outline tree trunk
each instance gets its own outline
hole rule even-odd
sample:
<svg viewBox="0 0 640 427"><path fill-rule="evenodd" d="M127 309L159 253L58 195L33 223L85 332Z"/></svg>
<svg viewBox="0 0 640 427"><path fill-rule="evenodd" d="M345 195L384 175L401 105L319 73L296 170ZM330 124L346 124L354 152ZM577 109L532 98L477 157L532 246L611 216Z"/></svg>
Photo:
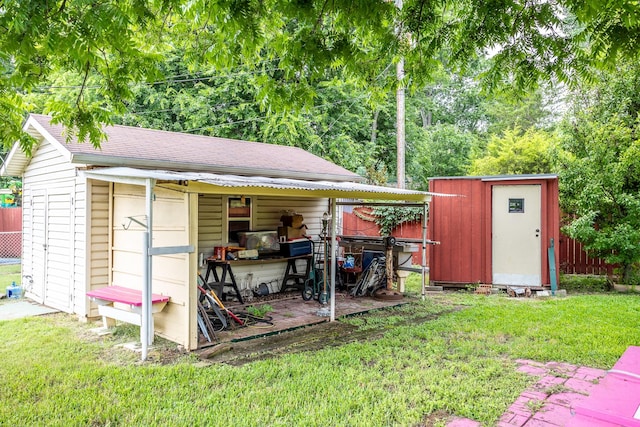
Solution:
<svg viewBox="0 0 640 427"><path fill-rule="evenodd" d="M420 109L420 114L422 119L423 127L425 129L432 125L432 115L431 111L426 112L422 109Z"/></svg>

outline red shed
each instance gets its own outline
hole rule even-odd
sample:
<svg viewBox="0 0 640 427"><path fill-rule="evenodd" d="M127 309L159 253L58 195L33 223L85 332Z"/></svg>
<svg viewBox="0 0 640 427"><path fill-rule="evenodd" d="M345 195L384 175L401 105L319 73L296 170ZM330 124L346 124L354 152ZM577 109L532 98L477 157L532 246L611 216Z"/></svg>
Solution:
<svg viewBox="0 0 640 427"><path fill-rule="evenodd" d="M430 282L434 284L464 284L481 283L499 285L546 286L550 284L549 246L556 245L554 265L558 265L557 245L559 241L560 225L560 216L558 200L558 175L515 175L508 176L464 177L440 177L430 179L429 191L436 193L455 194L460 197L434 197L430 204L429 233L430 239L441 242L429 251Z"/></svg>

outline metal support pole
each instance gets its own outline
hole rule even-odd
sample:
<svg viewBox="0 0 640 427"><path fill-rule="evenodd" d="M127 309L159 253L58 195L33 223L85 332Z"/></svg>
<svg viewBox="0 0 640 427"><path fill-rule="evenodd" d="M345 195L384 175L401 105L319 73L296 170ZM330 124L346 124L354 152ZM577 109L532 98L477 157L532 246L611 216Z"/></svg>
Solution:
<svg viewBox="0 0 640 427"><path fill-rule="evenodd" d="M149 282L150 280L149 275L148 262L150 262L151 256L149 256L149 231L143 231L142 252L142 256L144 261L143 276L142 303L142 308L140 330L141 354L141 358L144 362L147 358L149 338L148 317L147 307L151 307L151 299L150 295L147 291Z"/></svg>
<svg viewBox="0 0 640 427"><path fill-rule="evenodd" d="M152 245L153 211L152 207L153 191L153 186L154 180L147 179L145 185L145 198L147 225L147 230L144 234L143 255L144 264L143 279L143 291L141 329L142 360L146 360L148 351L148 346L152 344L154 333L152 323L152 304L151 300L152 290L152 256L150 252Z"/></svg>
<svg viewBox="0 0 640 427"><path fill-rule="evenodd" d="M331 199L331 213L332 217L331 224L331 278L330 305L330 320L331 322L335 321L335 294L337 266L336 254L337 242L337 208L336 199Z"/></svg>
<svg viewBox="0 0 640 427"><path fill-rule="evenodd" d="M148 240L148 248L149 252L147 257L148 283L146 291L147 302L148 302L146 309L147 319L147 327L149 332L148 339L148 345L153 344L154 336L152 310L152 285L153 281L152 272L152 264L153 257L151 253L151 249L153 245L153 208L152 204L153 200L153 188L156 180L148 179L146 183L146 205Z"/></svg>
<svg viewBox="0 0 640 427"><path fill-rule="evenodd" d="M423 203L422 234L422 257L421 264L422 286L422 291L421 293L423 302L426 298L426 256L427 234L427 225L428 205Z"/></svg>

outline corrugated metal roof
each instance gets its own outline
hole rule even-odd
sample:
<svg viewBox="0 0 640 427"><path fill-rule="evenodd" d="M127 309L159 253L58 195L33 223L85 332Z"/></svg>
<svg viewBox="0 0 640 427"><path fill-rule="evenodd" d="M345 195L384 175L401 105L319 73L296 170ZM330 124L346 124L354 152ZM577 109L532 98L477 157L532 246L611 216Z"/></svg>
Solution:
<svg viewBox="0 0 640 427"><path fill-rule="evenodd" d="M73 164L104 166L122 166L189 171L200 171L227 174L320 179L328 179L338 181L364 181L361 176L320 157L296 147L180 133L117 125L104 127L107 138L97 150L89 143L79 143L75 138L66 144L65 128L61 125L51 124L51 116L31 114L25 124L25 131L36 135L40 132L45 139L58 142L57 147L65 152ZM7 158L7 162L2 171L11 175L21 175L27 162L24 154L16 145Z"/></svg>
<svg viewBox="0 0 640 427"><path fill-rule="evenodd" d="M558 174L523 174L519 175L494 175L472 176L452 176L430 177L428 181L437 180L471 180L494 181L521 180L537 180L554 179L558 178Z"/></svg>
<svg viewBox="0 0 640 427"><path fill-rule="evenodd" d="M390 200L424 202L429 201L433 193L393 188L357 183L326 181L313 181L293 179L250 176L223 175L208 173L182 172L159 170L151 170L121 167L82 170L83 175L89 178L118 182L142 183L143 180L150 178L156 180L158 186L166 186L188 192L206 192L220 194L233 194L258 195L267 193L273 195L308 197L348 198L362 198L374 200Z"/></svg>

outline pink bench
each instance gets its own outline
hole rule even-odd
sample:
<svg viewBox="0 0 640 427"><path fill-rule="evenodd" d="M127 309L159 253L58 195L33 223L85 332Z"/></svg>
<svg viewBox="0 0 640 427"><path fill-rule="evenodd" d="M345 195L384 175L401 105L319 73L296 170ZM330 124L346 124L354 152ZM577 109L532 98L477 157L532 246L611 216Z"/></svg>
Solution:
<svg viewBox="0 0 640 427"><path fill-rule="evenodd" d="M108 328L108 323L107 318L118 320L141 326L142 322L142 291L120 286L108 286L102 288L87 292L87 296L98 305L98 312L103 318L104 327ZM152 313L156 313L163 310L170 298L168 296L157 294L152 294L151 298L152 306Z"/></svg>
<svg viewBox="0 0 640 427"><path fill-rule="evenodd" d="M579 403L573 408L575 415L567 425L575 427L579 426L586 427L640 427L640 346L630 346L604 378L594 389L588 399Z"/></svg>

